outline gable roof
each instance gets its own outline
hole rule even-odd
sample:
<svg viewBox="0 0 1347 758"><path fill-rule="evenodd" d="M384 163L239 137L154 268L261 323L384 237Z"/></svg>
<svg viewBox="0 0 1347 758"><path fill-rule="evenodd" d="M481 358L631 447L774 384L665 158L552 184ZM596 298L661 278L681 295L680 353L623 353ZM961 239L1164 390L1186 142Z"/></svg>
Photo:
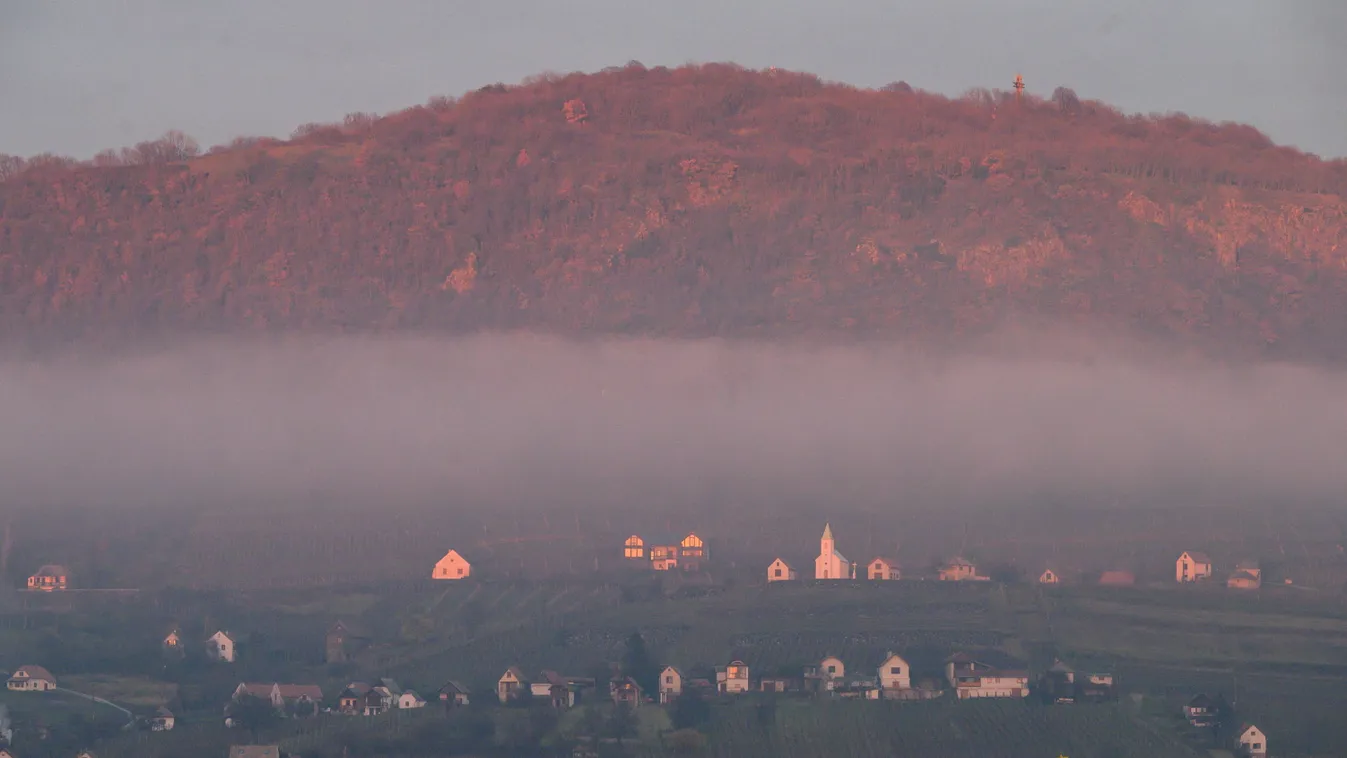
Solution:
<svg viewBox="0 0 1347 758"><path fill-rule="evenodd" d="M174 714L165 707L161 705L156 711L156 718L169 719L174 718Z"/></svg>
<svg viewBox="0 0 1347 758"><path fill-rule="evenodd" d="M567 686L568 680L552 670L544 670L540 673L540 677L537 683L545 683L551 686Z"/></svg>
<svg viewBox="0 0 1347 758"><path fill-rule="evenodd" d="M945 565L945 567L967 567L971 568L975 565L970 561L962 556L956 556L948 561Z"/></svg>
<svg viewBox="0 0 1347 758"><path fill-rule="evenodd" d="M413 702L422 703L426 702L420 695L413 690L408 689L399 695L399 700L406 698L411 698Z"/></svg>
<svg viewBox="0 0 1347 758"><path fill-rule="evenodd" d="M25 665L20 667L13 673L12 678L25 678L35 680L45 680L53 683L56 681L54 676L42 666L34 665Z"/></svg>
<svg viewBox="0 0 1347 758"><path fill-rule="evenodd" d="M450 680L437 691L440 694L452 695L457 694L470 694L469 690L461 684L456 681Z"/></svg>
<svg viewBox="0 0 1347 758"><path fill-rule="evenodd" d="M1230 579L1236 580L1259 581L1259 577L1247 570L1237 570L1231 575Z"/></svg>
<svg viewBox="0 0 1347 758"><path fill-rule="evenodd" d="M891 568L900 566L899 562L895 559L889 557L879 556L873 559L869 564L874 564L880 562Z"/></svg>
<svg viewBox="0 0 1347 758"><path fill-rule="evenodd" d="M454 549L450 548L437 562L437 565L441 563L458 561L470 566L470 562Z"/></svg>
<svg viewBox="0 0 1347 758"><path fill-rule="evenodd" d="M1252 723L1244 722L1240 727L1237 733L1238 737L1242 738L1248 735L1251 730L1255 730L1262 735L1262 731Z"/></svg>
<svg viewBox="0 0 1347 758"><path fill-rule="evenodd" d="M897 653L888 652L882 661L880 662L879 666L882 667L895 659L901 661L905 664L907 664L907 660Z"/></svg>
<svg viewBox="0 0 1347 758"><path fill-rule="evenodd" d="M219 636L223 636L224 638L228 639L232 642L234 641L234 637L228 632L224 630L219 630L207 637L207 640L212 640Z"/></svg>
<svg viewBox="0 0 1347 758"><path fill-rule="evenodd" d="M1260 565L1259 561L1253 560L1244 560L1246 561L1241 561L1236 564L1236 570L1260 570Z"/></svg>
<svg viewBox="0 0 1347 758"><path fill-rule="evenodd" d="M297 699L303 697L316 701L320 701L323 697L321 687L311 684L277 684L276 686L281 697L285 699Z"/></svg>
<svg viewBox="0 0 1347 758"><path fill-rule="evenodd" d="M522 683L528 680L517 666L510 666L498 681L506 679L508 677L512 677L517 681Z"/></svg>
<svg viewBox="0 0 1347 758"><path fill-rule="evenodd" d="M661 672L661 676L662 675L667 672L671 671L677 675L681 679L685 678L683 672L677 667L671 665L667 665Z"/></svg>
<svg viewBox="0 0 1347 758"><path fill-rule="evenodd" d="M792 566L788 562L781 558L777 556L769 566L774 565L779 562L788 569L794 570Z"/></svg>
<svg viewBox="0 0 1347 758"><path fill-rule="evenodd" d="M828 540L834 540L833 534L831 530L830 523L825 523L825 528L822 534L821 539Z"/></svg>
<svg viewBox="0 0 1347 758"><path fill-rule="evenodd" d="M1188 555L1194 562L1204 564L1210 564L1211 560L1209 556L1203 552L1189 550L1191 551L1184 551L1184 554Z"/></svg>
<svg viewBox="0 0 1347 758"><path fill-rule="evenodd" d="M682 537L675 536L666 532L664 533L658 533L650 537L645 539L645 547L681 547Z"/></svg>
<svg viewBox="0 0 1347 758"><path fill-rule="evenodd" d="M1211 707L1213 704L1211 698L1204 694L1196 694L1188 703L1188 707Z"/></svg>
<svg viewBox="0 0 1347 758"><path fill-rule="evenodd" d="M56 564L47 564L40 567L33 576L44 577L69 577L69 570L64 565Z"/></svg>

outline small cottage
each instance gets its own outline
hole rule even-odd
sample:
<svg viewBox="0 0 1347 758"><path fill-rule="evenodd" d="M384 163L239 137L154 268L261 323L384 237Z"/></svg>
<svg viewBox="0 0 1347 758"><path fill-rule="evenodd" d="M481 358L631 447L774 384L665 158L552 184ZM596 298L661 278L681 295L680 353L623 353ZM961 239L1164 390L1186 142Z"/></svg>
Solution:
<svg viewBox="0 0 1347 758"><path fill-rule="evenodd" d="M1176 561L1176 581L1181 583L1198 581L1208 578L1212 575L1212 563L1210 558L1204 553L1196 551L1184 551Z"/></svg>
<svg viewBox="0 0 1347 758"><path fill-rule="evenodd" d="M891 651L878 668L878 680L881 690L886 694L890 692L911 689L910 666L903 658Z"/></svg>
<svg viewBox="0 0 1347 758"><path fill-rule="evenodd" d="M736 660L731 662L728 666L718 667L716 671L717 691L723 694L739 694L750 691L749 668L744 662Z"/></svg>
<svg viewBox="0 0 1347 758"><path fill-rule="evenodd" d="M41 567L36 573L28 578L27 584L28 590L41 591L55 591L68 589L70 573L65 566L57 564L48 564Z"/></svg>
<svg viewBox="0 0 1347 758"><path fill-rule="evenodd" d="M471 564L454 549L450 549L434 566L432 570L432 578L439 580L458 580L470 578L471 573Z"/></svg>
<svg viewBox="0 0 1347 758"><path fill-rule="evenodd" d="M220 661L233 663L236 658L236 643L234 639L227 631L219 630L206 640L206 649L208 657Z"/></svg>
<svg viewBox="0 0 1347 758"><path fill-rule="evenodd" d="M883 557L877 557L869 563L867 570L867 578L873 581L898 580L901 578L901 571L899 563L895 559Z"/></svg>
<svg viewBox="0 0 1347 758"><path fill-rule="evenodd" d="M499 679L497 685L497 693L499 701L503 704L507 702L525 697L530 694L530 684L518 668L511 666Z"/></svg>
<svg viewBox="0 0 1347 758"><path fill-rule="evenodd" d="M1253 561L1243 561L1238 563L1235 570L1227 580L1227 587L1235 589L1259 589L1261 585L1261 569L1258 563Z"/></svg>
<svg viewBox="0 0 1347 758"><path fill-rule="evenodd" d="M175 718L173 713L164 707L159 707L155 713L155 715L148 720L148 725L151 731L159 732L166 731L171 731L175 725Z"/></svg>
<svg viewBox="0 0 1347 758"><path fill-rule="evenodd" d="M633 534L626 539L624 543L624 558L635 560L642 560L646 558L645 544L643 539L638 535Z"/></svg>
<svg viewBox="0 0 1347 758"><path fill-rule="evenodd" d="M179 631L176 627L169 631L163 640L162 645L166 650L175 651L179 650L182 644Z"/></svg>
<svg viewBox="0 0 1347 758"><path fill-rule="evenodd" d="M845 665L839 658L832 656L826 656L819 664L818 671L821 677L825 680L833 681L840 680L845 677L846 673Z"/></svg>
<svg viewBox="0 0 1347 758"><path fill-rule="evenodd" d="M634 707L639 707L643 699L640 686L631 677L623 677L610 681L610 696L616 706L624 704Z"/></svg>
<svg viewBox="0 0 1347 758"><path fill-rule="evenodd" d="M1245 723L1236 731L1236 749L1238 754L1252 758L1261 758L1267 754L1267 742L1266 737L1257 726Z"/></svg>
<svg viewBox="0 0 1347 758"><path fill-rule="evenodd" d="M371 688L366 682L352 682L338 695L338 712L347 715L360 715L364 712L365 697Z"/></svg>
<svg viewBox="0 0 1347 758"><path fill-rule="evenodd" d="M679 547L679 555L683 568L690 569L699 567L701 561L709 557L705 540L695 533L690 533L681 540Z"/></svg>
<svg viewBox="0 0 1347 758"><path fill-rule="evenodd" d="M1192 727L1206 727L1211 726L1215 723L1216 715L1216 705L1206 694L1197 694L1183 707L1183 713L1185 718Z"/></svg>
<svg viewBox="0 0 1347 758"><path fill-rule="evenodd" d="M439 689L437 693L437 699L447 708L466 706L470 704L470 694L468 689L459 683L451 680Z"/></svg>
<svg viewBox="0 0 1347 758"><path fill-rule="evenodd" d="M760 679L759 684L758 691L768 693L784 693L789 692L798 688L797 680L790 677L778 676L768 676Z"/></svg>
<svg viewBox="0 0 1347 758"><path fill-rule="evenodd" d="M675 537L664 535L658 535L647 542L646 549L650 562L651 568L656 571L668 571L678 568L679 564L681 540Z"/></svg>
<svg viewBox="0 0 1347 758"><path fill-rule="evenodd" d="M955 557L939 569L939 579L943 581L967 581L980 579L975 564L962 557Z"/></svg>
<svg viewBox="0 0 1347 758"><path fill-rule="evenodd" d="M36 692L46 692L56 688L56 681L53 675L43 667L34 665L26 665L18 668L10 677L7 682L7 689L13 691Z"/></svg>
<svg viewBox="0 0 1347 758"><path fill-rule="evenodd" d="M1039 584L1050 585L1056 585L1061 583L1061 579L1059 574L1051 568L1047 568L1039 576L1037 580Z"/></svg>
<svg viewBox="0 0 1347 758"><path fill-rule="evenodd" d="M798 576L796 570L783 560L777 557L769 566L767 572L767 582L788 581L797 580Z"/></svg>
<svg viewBox="0 0 1347 758"><path fill-rule="evenodd" d="M668 666L660 673L658 699L661 704L670 704L682 694L684 676L680 670L673 666Z"/></svg>
<svg viewBox="0 0 1347 758"><path fill-rule="evenodd" d="M398 709L415 709L425 707L426 701L413 690L407 690L398 695L396 703Z"/></svg>

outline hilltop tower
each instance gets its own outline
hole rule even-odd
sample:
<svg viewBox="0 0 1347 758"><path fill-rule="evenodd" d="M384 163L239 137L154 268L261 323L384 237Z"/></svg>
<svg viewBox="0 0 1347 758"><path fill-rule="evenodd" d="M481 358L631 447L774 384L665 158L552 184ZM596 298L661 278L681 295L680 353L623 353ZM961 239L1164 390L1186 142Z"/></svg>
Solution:
<svg viewBox="0 0 1347 758"><path fill-rule="evenodd" d="M1017 74L1015 78L1013 86L1015 91L1015 96L1017 104L1021 101L1022 94L1025 87L1024 81L1022 75Z"/></svg>

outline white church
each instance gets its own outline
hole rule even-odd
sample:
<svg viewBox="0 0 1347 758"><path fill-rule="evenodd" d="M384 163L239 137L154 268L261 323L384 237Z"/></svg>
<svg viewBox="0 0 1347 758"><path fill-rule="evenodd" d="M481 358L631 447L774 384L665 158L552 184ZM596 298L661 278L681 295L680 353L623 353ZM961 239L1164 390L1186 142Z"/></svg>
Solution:
<svg viewBox="0 0 1347 758"><path fill-rule="evenodd" d="M844 556L836 550L834 538L829 524L826 524L821 538L820 553L815 562L815 579L855 579L855 566Z"/></svg>

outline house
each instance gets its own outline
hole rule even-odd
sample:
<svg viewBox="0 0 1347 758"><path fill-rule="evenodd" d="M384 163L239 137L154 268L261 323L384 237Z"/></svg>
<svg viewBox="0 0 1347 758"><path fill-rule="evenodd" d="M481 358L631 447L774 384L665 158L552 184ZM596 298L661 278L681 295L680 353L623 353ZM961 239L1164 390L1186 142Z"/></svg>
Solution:
<svg viewBox="0 0 1347 758"><path fill-rule="evenodd" d="M769 566L767 572L767 581L769 582L797 580L798 576L796 570L780 558L776 558Z"/></svg>
<svg viewBox="0 0 1347 758"><path fill-rule="evenodd" d="M368 642L368 637L363 634L359 626L354 626L338 619L327 631L324 638L324 649L325 663L343 663L349 661L351 656Z"/></svg>
<svg viewBox="0 0 1347 758"><path fill-rule="evenodd" d="M1133 586L1135 583L1135 577L1131 572L1119 570L1109 570L1102 573L1099 580L1100 586Z"/></svg>
<svg viewBox="0 0 1347 758"><path fill-rule="evenodd" d="M503 704L511 700L526 697L529 693L529 683L517 667L511 666L499 679L497 685L497 693L499 701Z"/></svg>
<svg viewBox="0 0 1347 758"><path fill-rule="evenodd" d="M645 543L641 537L633 534L626 539L624 543L624 559L641 560L646 558Z"/></svg>
<svg viewBox="0 0 1347 758"><path fill-rule="evenodd" d="M1236 731L1236 750L1239 755L1260 758L1267 754L1267 743L1266 736L1257 726L1245 723Z"/></svg>
<svg viewBox="0 0 1347 758"><path fill-rule="evenodd" d="M425 707L426 703L425 699L421 697L413 690L406 690L398 696L396 704L398 709L413 709Z"/></svg>
<svg viewBox="0 0 1347 758"><path fill-rule="evenodd" d="M887 658L878 666L878 679L879 687L885 693L911 689L910 666L902 657L889 651Z"/></svg>
<svg viewBox="0 0 1347 758"><path fill-rule="evenodd" d="M1068 704L1076 702L1077 690L1076 672L1058 658L1039 680L1039 690L1045 701L1055 704Z"/></svg>
<svg viewBox="0 0 1347 758"><path fill-rule="evenodd" d="M347 715L358 715L363 714L365 698L371 688L368 684L361 682L352 682L338 695L338 712Z"/></svg>
<svg viewBox="0 0 1347 758"><path fill-rule="evenodd" d="M1192 727L1206 727L1211 726L1216 722L1217 710L1215 703L1205 694L1197 694L1183 708L1183 713L1185 718Z"/></svg>
<svg viewBox="0 0 1347 758"><path fill-rule="evenodd" d="M901 571L900 564L892 558L878 557L869 563L867 571L868 580L899 580L901 577Z"/></svg>
<svg viewBox="0 0 1347 758"><path fill-rule="evenodd" d="M222 630L214 634L206 640L206 648L208 657L216 660L233 663L236 659L236 642L230 634Z"/></svg>
<svg viewBox="0 0 1347 758"><path fill-rule="evenodd" d="M1112 674L1100 673L1088 673L1077 678L1077 699L1086 702L1102 702L1114 699L1116 692L1114 686L1114 678Z"/></svg>
<svg viewBox="0 0 1347 758"><path fill-rule="evenodd" d="M844 699L856 699L879 700L883 692L877 680L868 678L861 678L838 682L832 689L833 696Z"/></svg>
<svg viewBox="0 0 1347 758"><path fill-rule="evenodd" d="M1051 568L1047 568L1038 577L1038 583L1048 585L1056 585L1061 583L1061 579L1059 574Z"/></svg>
<svg viewBox="0 0 1347 758"><path fill-rule="evenodd" d="M669 704L682 694L684 677L681 671L673 666L668 666L660 673L658 699L660 704Z"/></svg>
<svg viewBox="0 0 1347 758"><path fill-rule="evenodd" d="M1027 672L1016 670L1007 670L994 667L977 660L965 653L957 653L946 661L946 679L954 689L958 699L965 699L987 697L1027 697L1029 693Z"/></svg>
<svg viewBox="0 0 1347 758"><path fill-rule="evenodd" d="M615 705L627 704L632 707L639 707L643 699L640 686L631 677L620 677L609 682L610 696Z"/></svg>
<svg viewBox="0 0 1347 758"><path fill-rule="evenodd" d="M179 630L175 627L166 635L162 642L162 646L167 650L172 651L180 650L182 645Z"/></svg>
<svg viewBox="0 0 1347 758"><path fill-rule="evenodd" d="M790 677L778 676L771 676L760 679L758 691L769 693L784 693L794 690L798 688L796 679Z"/></svg>
<svg viewBox="0 0 1347 758"><path fill-rule="evenodd" d="M834 537L829 524L825 524L820 543L820 552L815 562L815 579L851 579L855 577L855 570L853 565L836 549Z"/></svg>
<svg viewBox="0 0 1347 758"><path fill-rule="evenodd" d="M157 732L170 731L175 727L175 718L173 713L164 707L159 707L155 713L148 721L149 730Z"/></svg>
<svg viewBox="0 0 1347 758"><path fill-rule="evenodd" d="M371 687L362 697L358 706L359 712L366 716L377 716L389 710L393 704L390 698L382 688Z"/></svg>
<svg viewBox="0 0 1347 758"><path fill-rule="evenodd" d="M961 556L953 558L939 569L939 579L943 581L966 581L983 579L977 573L976 565Z"/></svg>
<svg viewBox="0 0 1347 758"><path fill-rule="evenodd" d="M437 693L438 700L447 708L470 705L470 694L468 689L459 683L451 680L439 689Z"/></svg>
<svg viewBox="0 0 1347 758"><path fill-rule="evenodd" d="M680 555L684 568L697 566L700 562L708 557L708 551L704 539L695 533L690 533L681 540L679 547Z"/></svg>
<svg viewBox="0 0 1347 758"><path fill-rule="evenodd" d="M27 586L29 590L42 591L55 591L68 589L70 572L65 566L57 564L48 564L41 567L36 573L28 578Z"/></svg>
<svg viewBox="0 0 1347 758"><path fill-rule="evenodd" d="M846 674L845 665L839 658L831 656L826 656L820 663L817 670L819 678L822 679L823 689L831 689L836 682L844 678Z"/></svg>
<svg viewBox="0 0 1347 758"><path fill-rule="evenodd" d="M666 535L659 535L648 541L646 547L652 569L656 571L667 571L678 568L680 555L680 542L678 538Z"/></svg>
<svg viewBox="0 0 1347 758"><path fill-rule="evenodd" d="M263 746L257 745L235 745L230 747L229 758L281 758L281 753L279 747L274 745Z"/></svg>
<svg viewBox="0 0 1347 758"><path fill-rule="evenodd" d="M717 691L723 694L738 694L750 691L749 676L749 667L741 661L734 660L727 666L717 667L716 672Z"/></svg>
<svg viewBox="0 0 1347 758"><path fill-rule="evenodd" d="M1196 551L1184 551L1176 561L1176 582L1193 582L1208 578L1212 575L1212 564L1210 558L1204 553Z"/></svg>
<svg viewBox="0 0 1347 758"><path fill-rule="evenodd" d="M0 748L0 758L16 758L8 749L4 748Z"/></svg>
<svg viewBox="0 0 1347 758"><path fill-rule="evenodd" d="M231 699L236 700L246 696L250 696L268 700L278 712L299 716L309 716L317 714L323 697L321 689L318 685L267 683L239 683Z"/></svg>
<svg viewBox="0 0 1347 758"><path fill-rule="evenodd" d="M34 665L26 665L18 668L10 677L7 682L7 689L13 691L34 691L43 692L52 690L56 688L56 681L53 675L43 667Z"/></svg>
<svg viewBox="0 0 1347 758"><path fill-rule="evenodd" d="M1237 564L1236 569L1228 579L1227 584L1228 588L1243 589L1259 589L1261 585L1261 568L1257 562L1249 561L1243 561Z"/></svg>
<svg viewBox="0 0 1347 758"><path fill-rule="evenodd" d="M554 671L543 670L538 679L530 683L532 697L543 699L548 702L555 708L564 709L573 707L579 703L580 695L581 681L573 677L563 677Z"/></svg>
<svg viewBox="0 0 1347 758"><path fill-rule="evenodd" d="M471 574L471 564L452 548L434 566L432 572L432 578L440 580L459 580L469 578Z"/></svg>

